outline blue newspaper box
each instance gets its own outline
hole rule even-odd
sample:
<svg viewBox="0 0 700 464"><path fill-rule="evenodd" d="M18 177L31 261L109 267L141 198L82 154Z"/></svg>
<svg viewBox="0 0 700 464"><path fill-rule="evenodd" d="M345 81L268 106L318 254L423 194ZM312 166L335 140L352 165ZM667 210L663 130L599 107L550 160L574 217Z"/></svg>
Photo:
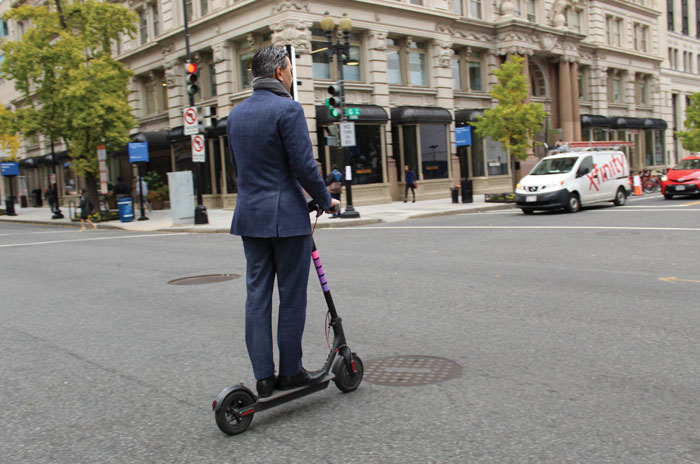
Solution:
<svg viewBox="0 0 700 464"><path fill-rule="evenodd" d="M119 217L121 222L130 222L134 220L133 203L132 199L128 197L123 198L119 198L117 201L119 213Z"/></svg>

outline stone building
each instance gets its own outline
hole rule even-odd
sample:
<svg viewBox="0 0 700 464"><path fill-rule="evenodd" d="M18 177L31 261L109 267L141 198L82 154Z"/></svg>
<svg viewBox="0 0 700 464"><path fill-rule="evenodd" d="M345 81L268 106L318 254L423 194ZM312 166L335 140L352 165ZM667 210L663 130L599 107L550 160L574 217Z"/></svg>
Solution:
<svg viewBox="0 0 700 464"><path fill-rule="evenodd" d="M251 94L249 63L255 49L264 45L295 46L299 97L304 108L318 161L325 175L333 164L344 165L341 150L325 145L328 124L333 124L324 105L328 85L338 79L335 61L331 62L320 21L326 11L337 20L345 13L352 20L351 53L358 66L344 65L347 104L362 111L356 123L357 146L352 149L354 205L387 202L400 199L403 192L403 164L411 165L419 177L418 198L448 198L450 188L465 178L472 180L475 194L511 191L514 179L528 172L536 158L518 164L512 173L508 155L498 142L473 136L471 147L455 147L454 128L467 125L493 104L488 92L496 82L493 72L511 53L525 57L531 101L543 104L549 117L536 140L551 144L558 140L623 140L635 143L626 150L633 170L668 167L678 156L670 129L682 112L685 98L695 83L673 65L667 66L666 47L675 63L671 48L692 51L699 61L688 65L700 73L699 43L688 34L666 33L664 7L658 0L449 0L236 0L129 0L128 5L139 15L138 32L132 40L125 36L117 48L118 57L136 73L131 82L130 102L140 122L131 139L150 143L150 171L192 170L190 139L183 135L182 111L188 102L184 84L185 50L183 8L188 8L191 53L200 70L197 106L215 106L219 122L207 132L207 156L203 171L205 205L209 207L234 207L237 187L227 148L225 119L232 108ZM46 141L24 141L25 177L40 188L46 177L39 161L47 152ZM110 178L131 176L132 170L125 150L110 154ZM61 182L70 177L70 161L65 159ZM11 106L14 99L3 92L2 103ZM674 83L673 99L665 88ZM544 155L544 147L538 147L533 155ZM9 36L19 33L9 24ZM682 21L674 16L678 29Z"/></svg>

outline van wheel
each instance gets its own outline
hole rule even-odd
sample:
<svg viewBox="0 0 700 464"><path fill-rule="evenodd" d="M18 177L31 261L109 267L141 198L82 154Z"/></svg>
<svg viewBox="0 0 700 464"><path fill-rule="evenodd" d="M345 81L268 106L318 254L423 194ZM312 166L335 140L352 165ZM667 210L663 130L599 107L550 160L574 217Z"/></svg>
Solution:
<svg viewBox="0 0 700 464"><path fill-rule="evenodd" d="M523 208L522 211L525 214L533 214L535 210L527 208Z"/></svg>
<svg viewBox="0 0 700 464"><path fill-rule="evenodd" d="M616 196L614 202L615 206L622 206L625 204L626 200L626 193L623 188L619 188L616 194Z"/></svg>
<svg viewBox="0 0 700 464"><path fill-rule="evenodd" d="M666 193L665 192L664 197L666 200L670 200L673 199L674 196L672 194Z"/></svg>
<svg viewBox="0 0 700 464"><path fill-rule="evenodd" d="M571 193L569 197L568 203L566 208L567 212L572 213L578 212L579 211L581 207L579 195L576 193Z"/></svg>

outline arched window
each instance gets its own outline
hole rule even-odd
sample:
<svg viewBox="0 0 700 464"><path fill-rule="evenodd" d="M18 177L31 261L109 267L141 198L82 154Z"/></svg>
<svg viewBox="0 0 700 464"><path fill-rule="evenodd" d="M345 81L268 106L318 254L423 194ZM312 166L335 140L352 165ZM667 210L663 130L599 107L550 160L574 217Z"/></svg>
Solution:
<svg viewBox="0 0 700 464"><path fill-rule="evenodd" d="M546 82L545 77L542 71L538 65L530 61L529 67L530 83L531 91L531 95L535 97L544 97L547 95L546 86Z"/></svg>

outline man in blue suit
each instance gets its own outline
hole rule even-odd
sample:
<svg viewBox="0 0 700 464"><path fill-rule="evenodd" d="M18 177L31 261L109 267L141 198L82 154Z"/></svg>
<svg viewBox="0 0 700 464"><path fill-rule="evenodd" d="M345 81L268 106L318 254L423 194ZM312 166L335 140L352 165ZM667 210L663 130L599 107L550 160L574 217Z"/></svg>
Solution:
<svg viewBox="0 0 700 464"><path fill-rule="evenodd" d="M283 49L267 46L257 51L252 59L253 95L232 110L227 121L227 131L232 161L238 177L238 195L230 232L242 237L247 264L246 343L256 379L256 388L260 397L269 397L275 388L286 390L316 382L321 378L321 372L307 372L302 365L302 338L306 315L307 292L312 246L311 230L308 209L302 187L327 212L340 203L330 197L313 156L312 146L302 106L291 98L289 93L293 80L290 60ZM277 340L279 351L279 379L275 375L271 324L272 297L275 275L278 281L279 305Z"/></svg>

